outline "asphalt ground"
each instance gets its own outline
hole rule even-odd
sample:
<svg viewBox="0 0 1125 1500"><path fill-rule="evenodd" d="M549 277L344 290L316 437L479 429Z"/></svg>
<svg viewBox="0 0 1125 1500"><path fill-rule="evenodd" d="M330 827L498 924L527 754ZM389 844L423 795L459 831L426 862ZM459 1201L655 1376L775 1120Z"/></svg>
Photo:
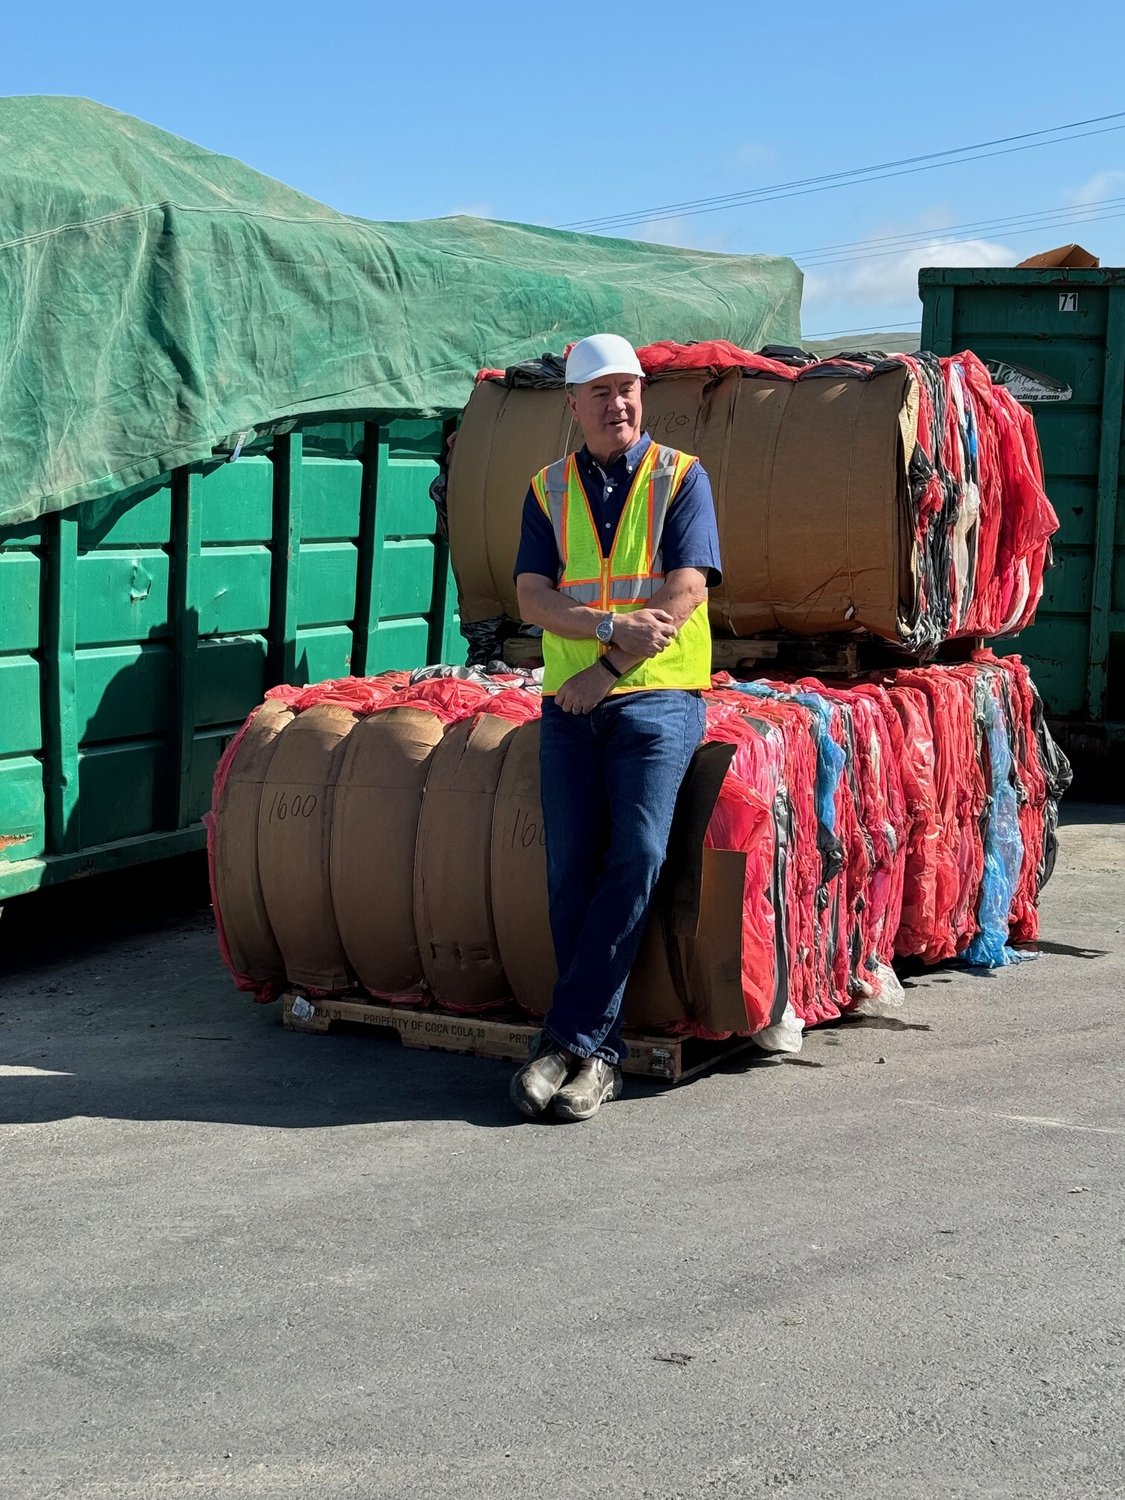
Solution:
<svg viewBox="0 0 1125 1500"><path fill-rule="evenodd" d="M11 902L0 924L0 1492L5 1500L149 1500L229 1496L284 1500L588 1496L912 1500L1118 1496L1125 1492L1125 1150L1119 1020L1125 988L1125 809L1069 806L1058 869L1044 897L1041 958L991 975L949 967L910 979L902 1020L853 1022L815 1031L791 1062L734 1062L674 1090L629 1082L625 1098L582 1127L522 1122L507 1101L508 1067L474 1058L405 1051L371 1036L286 1034L277 1007L256 1007L234 991L217 956L198 865Z"/></svg>

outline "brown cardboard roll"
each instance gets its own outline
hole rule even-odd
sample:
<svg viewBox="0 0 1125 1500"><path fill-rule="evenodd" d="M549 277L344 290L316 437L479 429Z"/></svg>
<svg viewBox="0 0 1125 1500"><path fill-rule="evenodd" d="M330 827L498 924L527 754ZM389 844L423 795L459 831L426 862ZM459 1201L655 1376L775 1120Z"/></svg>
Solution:
<svg viewBox="0 0 1125 1500"><path fill-rule="evenodd" d="M421 803L432 754L444 731L443 720L423 709L405 708L384 710L360 721L347 737L333 800L331 851L331 893L338 931L350 967L367 990L382 999L417 999L425 994L425 978L415 930L413 904L413 872Z"/></svg>
<svg viewBox="0 0 1125 1500"><path fill-rule="evenodd" d="M542 1016L549 1007L557 972L549 918L545 842L540 795L539 749L541 724L537 719L519 727L509 741L496 792L491 833L490 876L493 918L500 960L517 1004L533 1015Z"/></svg>
<svg viewBox="0 0 1125 1500"><path fill-rule="evenodd" d="M293 710L278 700L266 700L254 713L243 736L214 810L214 862L215 900L235 970L259 982L284 981L285 963L269 920L259 876L257 844L259 812L263 788L281 733L293 721Z"/></svg>
<svg viewBox="0 0 1125 1500"><path fill-rule="evenodd" d="M271 761L260 804L257 849L259 876L271 926L284 958L286 975L291 984L329 992L347 989L353 980L336 924L330 880L330 859L333 797L346 739L358 719L350 709L324 704L301 713L286 730Z"/></svg>
<svg viewBox="0 0 1125 1500"><path fill-rule="evenodd" d="M419 822L414 878L414 913L424 975L434 994L448 1007L471 1012L486 1009L510 998L511 989L503 968L493 923L490 866L494 804L506 751L517 727L513 722L484 714L476 721L464 721L452 727L431 757Z"/></svg>
<svg viewBox="0 0 1125 1500"><path fill-rule="evenodd" d="M534 471L571 450L580 440L562 392L509 391L495 382L479 382L463 417L451 460L448 491L450 550L466 559L465 569L458 572L461 619L471 623L506 613L517 619L513 573L523 502ZM523 399L546 395L547 400Z"/></svg>

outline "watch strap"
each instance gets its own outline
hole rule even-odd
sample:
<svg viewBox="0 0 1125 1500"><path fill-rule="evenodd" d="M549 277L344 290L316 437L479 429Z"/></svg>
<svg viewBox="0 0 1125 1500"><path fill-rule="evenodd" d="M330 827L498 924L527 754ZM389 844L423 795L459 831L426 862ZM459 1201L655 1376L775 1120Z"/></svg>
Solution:
<svg viewBox="0 0 1125 1500"><path fill-rule="evenodd" d="M616 679L620 678L623 674L609 659L607 654L603 654L598 657L598 662L602 666Z"/></svg>

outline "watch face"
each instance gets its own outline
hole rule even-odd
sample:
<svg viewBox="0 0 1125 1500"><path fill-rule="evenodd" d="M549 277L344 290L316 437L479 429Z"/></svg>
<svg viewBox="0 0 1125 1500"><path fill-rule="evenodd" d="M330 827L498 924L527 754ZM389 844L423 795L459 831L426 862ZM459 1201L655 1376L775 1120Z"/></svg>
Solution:
<svg viewBox="0 0 1125 1500"><path fill-rule="evenodd" d="M607 618L600 621L596 627L596 635L599 641L604 643L608 642L612 639L613 623L612 618Z"/></svg>

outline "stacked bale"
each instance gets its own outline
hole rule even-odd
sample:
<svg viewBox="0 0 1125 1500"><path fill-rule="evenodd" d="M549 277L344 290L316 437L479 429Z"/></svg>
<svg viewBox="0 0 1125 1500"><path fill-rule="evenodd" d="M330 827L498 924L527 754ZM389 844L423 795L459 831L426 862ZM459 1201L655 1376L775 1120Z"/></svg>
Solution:
<svg viewBox="0 0 1125 1500"><path fill-rule="evenodd" d="M783 633L801 636L865 632L915 652L932 654L946 640L1014 632L1029 623L1040 596L1050 537L1059 524L1043 490L1041 462L1031 417L969 351L945 360L922 354L784 362L714 345L641 349L642 364L654 371L644 393L644 425L654 439L698 456L713 483L724 579L710 596L715 631L737 637ZM554 364L493 373L479 380L466 407L450 467L447 498L451 548L465 626L520 618L513 577L522 503L531 474L580 444Z"/></svg>
<svg viewBox="0 0 1125 1500"><path fill-rule="evenodd" d="M755 1035L766 1045L791 1045L800 1028L863 1007L892 1005L901 995L890 964L896 955L1002 964L1037 933L1037 896L1052 866L1054 807L1065 783L1027 674L1019 660L981 653L965 664L905 669L853 684L718 679L708 702L707 739L695 756L677 806L667 866L625 1001L628 1025L706 1036ZM287 985L318 994L346 992L462 1013L489 1013L514 1005L537 1017L549 1007L554 971L538 772L539 694L507 678L403 680L358 680L350 705L333 684L263 704L220 766L210 827L215 902L229 962L240 984L267 1000Z"/></svg>

